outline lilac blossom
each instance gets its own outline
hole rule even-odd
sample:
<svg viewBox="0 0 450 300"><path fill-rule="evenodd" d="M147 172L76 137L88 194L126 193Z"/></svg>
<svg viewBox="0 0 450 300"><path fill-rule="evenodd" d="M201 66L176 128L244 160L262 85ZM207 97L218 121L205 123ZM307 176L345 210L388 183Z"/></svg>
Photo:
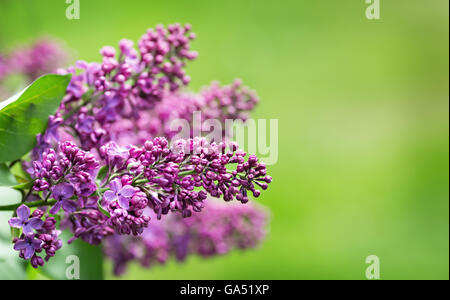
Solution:
<svg viewBox="0 0 450 300"><path fill-rule="evenodd" d="M102 60L98 63L79 61L72 67L57 72L73 74L59 110L49 118L46 131L37 135L37 143L30 156L32 162L21 162L32 178L33 187L24 198L25 207L18 207L17 217L10 219L10 226L23 229L21 235L14 239L14 249L35 268L44 265L62 246L58 228L69 228L73 234L70 243L77 239L97 245L106 240L105 253L114 260L115 273L123 273L129 261L136 260L145 266L164 263L172 256L181 261L193 254L205 256L224 254L234 248L244 249L258 245L265 235L267 216L263 210L250 204L242 205L234 203L226 206L211 198L221 198L227 202L234 200L247 204L250 194L257 199L272 181L264 165L255 155L249 155L226 138L214 141L195 136L198 128L193 127L186 137L170 145L167 139L180 132L170 127L172 120L182 119L193 125L192 112L201 111L203 119L214 118L223 124L229 119L246 121L249 113L259 101L255 93L242 85L239 80L225 87L215 83L195 95L182 89L191 81L185 70L186 64L197 57L197 53L191 50L190 42L195 38L190 25L175 24L148 30L137 43L137 49L131 40L120 40L118 49L107 45L100 50ZM40 61L30 64L25 61L23 72L33 76L42 65ZM51 49L42 46L28 56L51 53ZM0 75L8 71L0 57ZM27 206L38 207L32 214ZM64 211L55 218L49 215L60 212Z"/></svg>
<svg viewBox="0 0 450 300"><path fill-rule="evenodd" d="M143 213L148 204L147 196L138 188L131 186L132 181L130 177L124 176L122 178L113 180L109 185L110 189L104 193L103 203L107 208L111 216L108 221L108 224L119 234L131 234L136 235L141 234L148 225L151 218Z"/></svg>
<svg viewBox="0 0 450 300"><path fill-rule="evenodd" d="M106 238L104 250L106 255L113 261L115 274L120 275L125 272L128 264L133 261L138 261L143 267L150 267L160 264L165 264L172 256L178 261L183 261L190 255L199 255L203 257L208 257L225 254L234 249L245 249L257 247L267 234L268 213L262 208L254 204L240 205L225 205L211 199L206 205L204 213L195 215L190 218L185 218L175 215L153 222L139 237L121 236L113 236Z"/></svg>
<svg viewBox="0 0 450 300"><path fill-rule="evenodd" d="M75 131L82 148L86 150L99 147L111 138L108 134L107 126L123 118L130 118L139 119L143 110L153 108L163 97L166 92L175 92L190 82L190 78L185 71L186 62L196 58L198 54L190 49L190 41L196 37L190 31L192 26L176 24L166 28L160 25L154 29L150 29L142 36L137 45L137 50L133 47L133 42L128 40L120 40L118 52L111 46L103 47L100 51L102 58L102 63L89 63L82 61L77 62L73 67L57 71L63 74L72 73L72 78L58 113L64 116L65 120L61 127L65 127Z"/></svg>
<svg viewBox="0 0 450 300"><path fill-rule="evenodd" d="M32 266L36 268L39 266L43 266L45 261L47 261L55 255L56 251L62 247L62 242L59 238L60 231L56 230L56 219L45 214L44 210L36 209L30 216L29 212L29 208L24 208L24 204L17 209L17 214L20 219L25 219L26 215L32 220L39 225L33 227L34 231L28 232L24 229L21 235L13 240L14 244L14 249L19 252L19 256L26 260L30 260ZM44 253L45 251L45 257L43 258L37 254ZM14 218L11 218L9 223L14 222Z"/></svg>
<svg viewBox="0 0 450 300"><path fill-rule="evenodd" d="M20 251L23 258L27 260L31 258L35 253L37 251L42 249L42 247L43 241L34 237L34 235L25 235L23 238L16 241L14 246L14 250L19 251Z"/></svg>
<svg viewBox="0 0 450 300"><path fill-rule="evenodd" d="M104 199L109 203L114 202L112 201L117 201L120 206L124 209L129 209L131 197L136 193L136 188L135 188L130 185L128 185L122 186L121 180L117 179L115 179L109 184L110 190L106 191L104 194Z"/></svg>
<svg viewBox="0 0 450 300"><path fill-rule="evenodd" d="M225 143L210 143L204 139L200 138L176 141L174 145L170 146L165 138L157 138L145 142L143 147L130 146L127 162L127 169L121 168L112 169L124 173L128 172L128 176L142 178L138 180L131 180L132 184L136 185L146 194L149 201L149 206L153 208L158 218L172 211L180 211L185 218L191 216L193 212L200 212L203 207L203 201L209 195L217 198L222 197L226 202L236 199L243 203L248 202L247 190L251 192L254 197L259 197L261 191L256 188L265 190L273 179L267 174L265 164L258 161L257 156L251 155L245 160L247 153L238 149L237 145L231 143L228 151ZM106 150L117 147L112 142L102 147L101 152L105 161L113 161ZM107 200L117 196L121 186L116 185L105 195ZM229 170L233 165L235 170ZM197 192L195 188L202 188ZM125 154L122 158L126 158Z"/></svg>
<svg viewBox="0 0 450 300"><path fill-rule="evenodd" d="M54 205L50 210L50 214L54 214L58 213L62 206L65 212L71 213L77 210L77 206L76 202L70 199L74 194L74 187L69 183L61 183L52 188L52 198L58 201Z"/></svg>
<svg viewBox="0 0 450 300"><path fill-rule="evenodd" d="M7 74L9 70L8 69L6 58L4 57L0 54L0 82Z"/></svg>
<svg viewBox="0 0 450 300"><path fill-rule="evenodd" d="M108 223L108 218L105 214L98 210L96 198L90 199L84 203L81 210L76 214L74 214L69 218L63 220L64 226L68 226L70 228L74 235L69 241L70 243L79 238L90 244L97 245L103 241L105 237L113 235L115 231Z"/></svg>
<svg viewBox="0 0 450 300"><path fill-rule="evenodd" d="M228 135L226 124L227 120L236 120L247 121L249 113L254 109L259 102L259 99L255 92L243 85L241 81L237 79L230 85L220 86L219 82L214 82L209 86L202 89L200 93L195 93L183 91L171 92L166 92L161 101L151 108L140 110L138 119L122 118L113 123L106 125L111 138L115 141L121 144L133 143L142 144L145 140L161 136L171 139L176 135L178 136L183 135L184 138L192 138L197 136L197 133L201 132L201 125L205 120L214 119L221 123L223 129L221 138L216 140L216 142L226 141L232 138ZM175 126L177 120L186 120L190 126L190 132L182 132L180 127L178 130ZM201 118L194 120L194 113L201 113Z"/></svg>
<svg viewBox="0 0 450 300"><path fill-rule="evenodd" d="M48 39L40 39L30 46L22 47L14 50L8 57L9 65L13 72L27 75L31 81L44 74L56 71L57 68L62 66L68 59L67 55L58 42Z"/></svg>
<svg viewBox="0 0 450 300"><path fill-rule="evenodd" d="M47 193L63 180L67 181L74 187L75 191L80 191L82 190L81 186L92 183L94 179L94 175L98 169L99 164L95 157L90 153L81 150L74 144L70 142L58 143L58 152L53 149L49 149L42 154L42 159L33 162L33 176L36 178L33 189L37 191L44 191ZM56 194L58 197L62 197L61 191L58 189ZM63 186L68 189L67 185Z"/></svg>
<svg viewBox="0 0 450 300"><path fill-rule="evenodd" d="M42 229L41 228L44 222L39 218L36 217L30 218L30 210L26 205L23 205L19 206L16 213L17 213L17 217L12 218L9 220L9 224L11 227L18 228L22 228L24 234L28 235L33 233L33 229L34 230Z"/></svg>

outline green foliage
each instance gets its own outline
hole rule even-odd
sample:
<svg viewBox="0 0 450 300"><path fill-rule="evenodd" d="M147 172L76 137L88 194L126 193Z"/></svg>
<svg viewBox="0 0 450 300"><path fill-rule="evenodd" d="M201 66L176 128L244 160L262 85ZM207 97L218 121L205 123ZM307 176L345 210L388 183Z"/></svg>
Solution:
<svg viewBox="0 0 450 300"><path fill-rule="evenodd" d="M17 184L17 182L13 175L9 170L8 166L6 164L2 163L0 163L0 186L13 186Z"/></svg>
<svg viewBox="0 0 450 300"><path fill-rule="evenodd" d="M57 75L51 74L40 77L24 91L0 104L0 162L13 161L20 158L32 149L36 142L36 135L44 131L47 125L49 115L54 114L60 104L61 100L65 93L67 86L70 81L71 75Z"/></svg>
<svg viewBox="0 0 450 300"><path fill-rule="evenodd" d="M106 166L104 166L100 168L98 172L96 180L98 181L96 182L101 182L106 176L108 171L108 167Z"/></svg>

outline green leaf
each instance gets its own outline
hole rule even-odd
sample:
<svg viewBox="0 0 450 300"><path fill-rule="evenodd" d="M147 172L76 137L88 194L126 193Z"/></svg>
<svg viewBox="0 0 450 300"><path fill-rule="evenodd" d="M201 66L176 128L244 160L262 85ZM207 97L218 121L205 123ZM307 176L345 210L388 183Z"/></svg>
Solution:
<svg viewBox="0 0 450 300"><path fill-rule="evenodd" d="M32 188L34 184L34 181L31 181L27 182L20 184L12 186L13 189L19 190L23 190Z"/></svg>
<svg viewBox="0 0 450 300"><path fill-rule="evenodd" d="M12 187L0 186L0 205L3 206L15 205L20 203L22 197L21 193L17 190L13 189ZM1 232L1 227L0 229L0 234Z"/></svg>
<svg viewBox="0 0 450 300"><path fill-rule="evenodd" d="M11 98L0 104L0 162L13 161L20 158L32 149L36 143L36 134L44 132L47 126L48 117L56 112L66 91L67 86L70 81L71 75L57 75L51 74L40 77L25 90L21 93Z"/></svg>
<svg viewBox="0 0 450 300"><path fill-rule="evenodd" d="M0 186L12 186L17 185L17 182L14 176L10 171L7 165L3 163L0 163Z"/></svg>
<svg viewBox="0 0 450 300"><path fill-rule="evenodd" d="M72 265L71 261L66 262L67 258L73 255L77 256L79 258L80 268L80 280L98 280L103 279L103 255L101 246L97 246L91 245L79 239L70 244L67 244L68 239L74 235L66 230L61 234L61 238L63 241L63 245L61 249L57 251L55 256L50 259L43 267L39 269L46 276L52 279L61 280L69 279L66 276L66 270Z"/></svg>
<svg viewBox="0 0 450 300"><path fill-rule="evenodd" d="M96 180L99 182L100 182L104 179L107 174L108 170L108 168L105 164L105 166L101 167L98 172Z"/></svg>
<svg viewBox="0 0 450 300"><path fill-rule="evenodd" d="M103 207L101 203L102 201L101 202L102 197L100 195L99 198L97 202L98 207L101 212L108 217L111 217L110 213L105 209Z"/></svg>

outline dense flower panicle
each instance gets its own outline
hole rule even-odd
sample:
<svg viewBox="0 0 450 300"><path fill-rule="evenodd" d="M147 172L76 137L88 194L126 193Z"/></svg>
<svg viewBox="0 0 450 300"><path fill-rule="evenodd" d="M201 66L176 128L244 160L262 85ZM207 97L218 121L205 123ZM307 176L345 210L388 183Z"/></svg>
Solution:
<svg viewBox="0 0 450 300"><path fill-rule="evenodd" d="M56 219L45 214L43 210L38 209L31 213L29 208L25 205L20 205L16 212L17 216L9 220L10 226L16 228L22 228L22 232L19 237L14 239L14 250L19 251L19 256L24 259L29 260L34 268L44 265L44 260L47 261L55 255L56 251L62 247L62 242L59 238L60 231L56 230ZM44 258L39 255L42 251L46 252Z"/></svg>
<svg viewBox="0 0 450 300"><path fill-rule="evenodd" d="M218 82L214 82L208 87L204 89L201 93L203 99L203 103L201 106L205 119L217 119L223 122L228 119L233 120L239 119L244 121L248 119L248 112L252 111L259 102L259 98L256 93L243 85L241 80L237 79L230 85L221 87Z"/></svg>
<svg viewBox="0 0 450 300"><path fill-rule="evenodd" d="M125 39L120 41L118 52L111 46L104 47L99 51L103 58L101 63L88 63L80 60L74 66L64 70L60 70L59 73L72 73L72 79L69 85L61 107L59 111L66 119L64 125L72 129L78 138L83 149L88 150L99 147L110 139L107 128L109 123L113 123L121 119L139 119L141 110L153 108L166 92L174 92L189 83L190 79L185 70L186 61L193 60L197 57L197 53L190 50L190 42L196 35L190 32L190 25L183 26L176 24L167 27L159 26L155 29L149 29L141 38L138 43L138 51L133 46L133 42Z"/></svg>
<svg viewBox="0 0 450 300"><path fill-rule="evenodd" d="M232 121L239 120L244 122L248 119L248 115L260 101L255 92L244 86L240 80L236 79L232 84L224 86L220 86L218 82L213 82L210 86L206 87L198 94L184 91L180 91L173 93L165 93L161 101L153 108L146 110L141 110L138 119L121 119L109 125L107 130L111 138L119 144L142 144L146 140L160 136L172 139L175 135L187 138L192 138L198 136L201 131L205 134L209 134L208 129L201 125L208 120L213 120L221 124L223 131L219 133L223 136L215 138L217 142L229 139L231 131L227 131L227 119ZM182 124L180 121L189 123L189 131L183 132Z"/></svg>
<svg viewBox="0 0 450 300"><path fill-rule="evenodd" d="M271 180L266 174L266 166L251 154L246 160L247 154L232 143L227 147L225 143L210 143L204 138L179 140L171 147L165 138L156 138L145 142L143 148L132 145L121 147L112 142L100 147L99 152L107 170L100 184L93 179L99 168L99 163L93 155L80 149L73 142L63 142L58 144L58 151L50 149L42 154L41 160L33 161L33 174L35 178L33 190L37 192L44 192L43 196L53 201L49 213L58 214L62 208L66 217L65 224L74 232L74 239L80 238L93 244L98 244L106 237L114 233L121 235L141 235L149 225L150 217L148 208L152 209L158 219L170 212L180 212L183 218L189 217L195 212L200 212L208 195L229 201L236 199L244 203L248 202L247 191L251 191L256 198L260 193L256 186L266 189ZM35 221L29 222L24 218L13 221L23 227L25 232L30 231ZM107 213L100 211L104 208Z"/></svg>
<svg viewBox="0 0 450 300"><path fill-rule="evenodd" d="M127 264L133 261L138 261L143 267L150 267L156 264L163 264L171 257L183 262L189 255L199 255L205 257L225 254L234 249L244 249L256 247L265 237L268 218L267 213L258 206L250 204L244 206L240 205L226 205L210 200L206 205L204 213L194 215L190 218L185 218L175 215L153 222L151 226L144 230L143 234L138 237L122 236L112 236L106 239L105 253L114 262L114 271L116 275L122 275L126 270Z"/></svg>
<svg viewBox="0 0 450 300"><path fill-rule="evenodd" d="M113 142L101 147L100 152L103 159L113 164L108 169L131 177L131 183L138 186L147 196L149 205L157 215L158 219L170 211L180 211L184 217L190 217L193 212L200 212L203 207L203 202L208 194L217 198L222 197L226 202L236 199L243 203L248 202L248 190L252 193L254 197L258 197L261 192L257 188L266 189L272 178L266 174L266 167L264 163L258 161L257 156L251 155L246 159L247 153L238 149L237 145L232 143L228 151L225 143L209 143L205 138L198 138L176 141L174 145L170 146L165 138L157 138L145 142L143 147L130 146L122 149ZM112 187L110 192L105 193L106 200L113 197L113 191L117 187ZM229 169L234 166L233 170Z"/></svg>
<svg viewBox="0 0 450 300"><path fill-rule="evenodd" d="M0 53L0 101L9 97L14 91L16 87L10 87L6 82L10 76L19 75L24 79L23 85L27 85L40 76L47 73L55 72L57 68L64 66L68 59L68 55L63 51L63 47L56 41L49 39L40 39L29 45L15 48L10 53Z"/></svg>
<svg viewBox="0 0 450 300"><path fill-rule="evenodd" d="M73 234L69 243L77 239L97 245L107 240L105 251L115 262L115 274L123 273L129 260L137 260L144 266L163 263L172 255L183 261L190 253L207 256L225 253L234 248L255 247L264 237L267 217L264 211L252 205L236 205L224 206L211 198L221 198L228 202L235 199L242 203L248 203L250 193L257 199L273 180L267 174L266 165L254 155L248 155L226 136L226 120L246 121L249 113L259 101L257 95L238 80L227 86L221 86L215 82L197 94L191 94L180 89L191 81L185 70L186 62L197 58L197 53L190 49L190 43L195 37L189 25L176 24L149 30L141 37L135 49L132 41L121 39L118 49L108 46L101 48L102 63L88 63L80 60L73 66L58 73L72 73L72 78L58 111L49 117L46 131L37 135L37 143L30 156L32 162L22 162L22 166L32 177L33 185L29 193L24 193L24 204L17 209L17 217L10 218L9 225L21 231L13 243L21 258L29 260L34 267L42 266L62 245L57 228L69 228ZM44 62L33 57L39 55L46 57L53 49L40 44L35 50L28 53L33 63L25 60L21 72L34 76ZM220 122L224 129L221 137L208 140L200 136L202 122L211 119ZM169 144L168 140L180 135L180 129L172 123L180 119L191 126L184 138ZM0 56L0 79L9 73L10 63ZM194 112L201 112L201 119L196 121ZM39 208L32 212L26 205Z"/></svg>
<svg viewBox="0 0 450 300"><path fill-rule="evenodd" d="M64 52L60 44L49 39L40 39L30 46L18 49L12 52L8 59L8 64L12 72L26 75L31 80L33 80L44 74L53 72L62 65L64 65L68 58L65 51Z"/></svg>
<svg viewBox="0 0 450 300"><path fill-rule="evenodd" d="M143 213L148 204L147 195L138 188L133 187L127 177L123 177L122 179L115 179L110 184L110 189L104 193L104 206L106 206L111 216L107 223L118 232L116 233L123 234L131 234L136 235L141 234L148 225L151 218Z"/></svg>
<svg viewBox="0 0 450 300"><path fill-rule="evenodd" d="M65 184L65 192L58 191L58 196L61 200L74 201L68 200L74 195L81 197L86 197L90 195L96 190L96 186L92 177L99 167L99 163L93 155L80 149L71 142L58 143L58 152L52 149L48 149L48 151L44 152L41 159L33 162L33 174L35 181L33 189L37 191L55 192L55 188L58 190ZM58 185L64 180L63 185Z"/></svg>
<svg viewBox="0 0 450 300"><path fill-rule="evenodd" d="M65 219L63 225L68 226L74 234L73 238L69 240L69 244L70 243L79 238L86 242L90 244L97 245L101 243L105 237L109 236L114 234L114 229L109 226L107 222L108 221L108 217L100 211L98 210L96 198L89 200L94 200L90 204L82 205L82 209L78 212L76 214L72 214L69 218Z"/></svg>

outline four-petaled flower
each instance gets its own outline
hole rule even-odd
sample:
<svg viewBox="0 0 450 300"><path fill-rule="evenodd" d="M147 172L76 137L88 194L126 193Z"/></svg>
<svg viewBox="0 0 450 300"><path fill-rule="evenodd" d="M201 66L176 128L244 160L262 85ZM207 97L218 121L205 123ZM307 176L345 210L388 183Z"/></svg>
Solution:
<svg viewBox="0 0 450 300"><path fill-rule="evenodd" d="M50 214L57 214L62 206L63 210L70 213L76 211L77 207L77 203L70 199L74 194L74 188L71 184L67 183L62 183L55 186L52 191L52 198L58 201L54 205L50 210Z"/></svg>
<svg viewBox="0 0 450 300"><path fill-rule="evenodd" d="M114 179L116 180L111 181L110 186L109 184L110 189L104 193L104 199L109 203L113 202L114 201L118 201L119 205L123 208L125 209L129 209L129 202L131 198L136 192L136 188L132 187L131 185L127 185L123 186L122 185L121 181L118 179Z"/></svg>
<svg viewBox="0 0 450 300"><path fill-rule="evenodd" d="M41 249L44 242L42 240L34 238L34 235L25 235L23 239L21 240L17 240L14 246L14 250L21 251L23 251L23 254L25 259L29 259L33 256L36 251L37 250Z"/></svg>
<svg viewBox="0 0 450 300"><path fill-rule="evenodd" d="M25 235L33 233L33 229L37 230L41 228L44 222L40 218L34 217L30 219L29 220L30 214L30 210L26 205L22 205L20 206L19 206L16 212L17 212L17 217L12 218L9 220L9 224L11 227L18 228L22 228L23 232Z"/></svg>

